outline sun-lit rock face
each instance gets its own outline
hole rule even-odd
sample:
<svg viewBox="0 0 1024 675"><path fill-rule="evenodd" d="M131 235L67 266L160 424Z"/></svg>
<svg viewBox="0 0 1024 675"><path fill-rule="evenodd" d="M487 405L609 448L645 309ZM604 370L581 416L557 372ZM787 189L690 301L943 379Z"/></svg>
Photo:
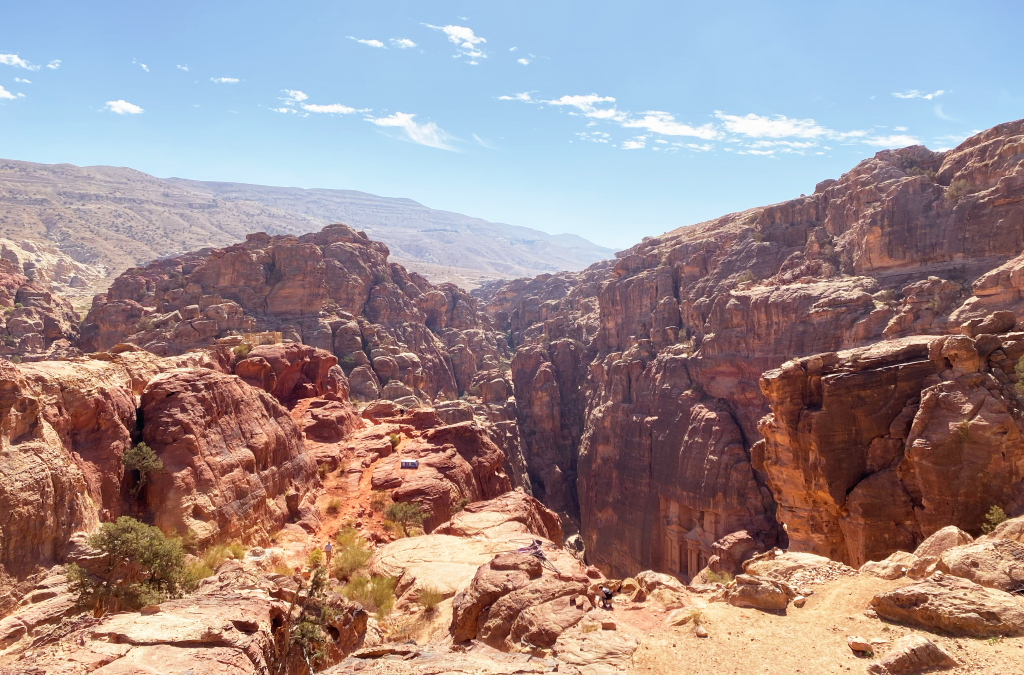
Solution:
<svg viewBox="0 0 1024 675"><path fill-rule="evenodd" d="M770 374L763 390L760 376L792 360L917 335L1007 333L1024 314L1017 274L1024 241L1024 121L996 126L941 154L919 146L878 153L838 179L822 181L809 196L730 215L651 238L579 273L548 275L478 290L497 329L510 332L517 352L512 362L519 425L534 493L581 528L591 560L618 575L649 567L691 575L712 557L714 540L742 529L765 545L785 542L784 521L791 539L851 562L914 543L950 522L974 529L979 503L997 503L1014 489L1015 454L1006 455L1004 477L990 484L946 475L924 447L941 447L954 466L974 465L975 459L955 459L945 422L961 422L955 401L978 402L999 430L1001 448L1021 434L986 379L950 377L938 387L925 376L936 376L966 348L949 342L949 356L902 358L892 368L865 367L818 385L817 375ZM789 448L805 447L816 432L822 442L858 448L851 457L824 464L804 459L787 466ZM834 431L803 426L801 409L817 400L795 376L827 391L833 415L813 413ZM1019 355L995 350L982 363L1004 389ZM766 450L759 422L769 411L789 425ZM909 406L920 406L920 418L906 411L908 431L896 440L887 428ZM978 497L942 500L941 484L948 490L980 490ZM998 310L1010 310L1010 325L981 325ZM901 517L878 529L887 509L899 509ZM896 486L896 501L884 508L877 500ZM882 471L886 458L900 466ZM870 396L885 398L872 409Z"/></svg>
<svg viewBox="0 0 1024 675"><path fill-rule="evenodd" d="M388 247L339 223L300 237L248 234L245 242L221 249L207 249L129 270L116 279L105 296L98 296L83 325L82 348L86 351L105 350L120 342L132 342L160 355L179 354L193 347L215 344L218 339L255 332L280 332L280 337L333 353L352 380L352 394L362 399L443 396L452 400L472 386L477 372L495 369L509 354L504 336L494 332L487 317L477 310L477 300L450 283L433 286L422 277L388 261Z"/></svg>

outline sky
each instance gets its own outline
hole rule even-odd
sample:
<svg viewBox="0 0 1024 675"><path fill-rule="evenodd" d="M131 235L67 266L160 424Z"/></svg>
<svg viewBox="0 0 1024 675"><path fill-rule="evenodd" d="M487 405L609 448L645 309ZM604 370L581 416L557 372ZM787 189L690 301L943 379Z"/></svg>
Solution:
<svg viewBox="0 0 1024 675"><path fill-rule="evenodd" d="M580 236L619 249L677 227L812 192L817 181L838 176L879 150L921 143L934 150L952 148L974 132L1024 116L1024 72L1021 54L1024 2L641 2L214 2L35 2L0 6L0 157L38 162L126 166L157 176L366 191L495 221Z"/></svg>

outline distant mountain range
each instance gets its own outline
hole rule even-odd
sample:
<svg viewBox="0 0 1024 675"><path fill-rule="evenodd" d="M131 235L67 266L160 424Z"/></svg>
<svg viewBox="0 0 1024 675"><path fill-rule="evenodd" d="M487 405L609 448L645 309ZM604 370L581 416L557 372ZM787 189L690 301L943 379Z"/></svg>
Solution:
<svg viewBox="0 0 1024 675"><path fill-rule="evenodd" d="M83 276L88 292L100 291L123 270L159 258L209 246L222 246L243 240L247 233L298 234L315 231L332 222L343 222L388 245L395 260L437 282L452 281L470 289L489 279L522 277L564 270L578 270L615 252L572 234L551 235L534 229L490 222L451 212L432 209L410 199L388 198L350 190L306 189L158 178L126 167L49 165L13 160L0 160L0 237L16 242L35 242L54 248L95 273Z"/></svg>

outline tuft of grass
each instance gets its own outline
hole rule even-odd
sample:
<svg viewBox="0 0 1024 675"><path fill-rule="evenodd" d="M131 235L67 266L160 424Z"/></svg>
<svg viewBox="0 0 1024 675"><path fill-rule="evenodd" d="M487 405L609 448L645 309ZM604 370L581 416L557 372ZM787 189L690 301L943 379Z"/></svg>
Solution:
<svg viewBox="0 0 1024 675"><path fill-rule="evenodd" d="M230 553L227 545L222 544L213 546L204 551L201 557L202 564L208 567L213 572L229 557Z"/></svg>
<svg viewBox="0 0 1024 675"><path fill-rule="evenodd" d="M329 466L326 464L322 464L317 467L318 476L322 481L330 471Z"/></svg>
<svg viewBox="0 0 1024 675"><path fill-rule="evenodd" d="M383 512L389 501L390 497L389 493L384 490L375 490L371 492L370 506L372 512Z"/></svg>
<svg viewBox="0 0 1024 675"><path fill-rule="evenodd" d="M242 343L235 346L232 350L234 354L238 359L245 359L251 350L251 346L246 343Z"/></svg>
<svg viewBox="0 0 1024 675"><path fill-rule="evenodd" d="M274 572L281 575L288 576L294 576L294 570L288 565L282 562L274 566Z"/></svg>
<svg viewBox="0 0 1024 675"><path fill-rule="evenodd" d="M956 426L956 432L958 437L961 442L965 442L968 441L970 432L970 424L968 420L961 420Z"/></svg>
<svg viewBox="0 0 1024 675"><path fill-rule="evenodd" d="M342 590L343 595L349 599L359 603L369 612L373 612L379 620L388 616L393 608L395 600L394 593L397 580L386 577L374 576L370 577L364 576L358 576L351 579Z"/></svg>
<svg viewBox="0 0 1024 675"><path fill-rule="evenodd" d="M400 435L395 432L391 432L388 436L390 442L392 446L392 449L397 449L397 448L401 441Z"/></svg>
<svg viewBox="0 0 1024 675"><path fill-rule="evenodd" d="M462 511L469 502L468 498L460 498L455 504L452 509L452 515L456 514Z"/></svg>
<svg viewBox="0 0 1024 675"><path fill-rule="evenodd" d="M324 564L324 552L318 547L311 550L307 559L307 567L312 570L314 570L320 567Z"/></svg>
<svg viewBox="0 0 1024 675"><path fill-rule="evenodd" d="M246 548L241 544L237 542L234 542L228 545L228 552L231 557L237 560L244 560L246 553Z"/></svg>
<svg viewBox="0 0 1024 675"><path fill-rule="evenodd" d="M435 611L437 606L444 598L443 593L434 586L430 585L421 589L418 595L418 602L424 609L427 613L431 613Z"/></svg>
<svg viewBox="0 0 1024 675"><path fill-rule="evenodd" d="M727 572L718 573L709 569L705 574L705 576L707 583L716 583L727 584L733 581L733 575Z"/></svg>
<svg viewBox="0 0 1024 675"><path fill-rule="evenodd" d="M342 505L342 501L337 498L333 498L329 500L326 509L327 513L331 515L335 515L340 512Z"/></svg>
<svg viewBox="0 0 1024 675"><path fill-rule="evenodd" d="M986 534L990 533L996 529L1000 524L1008 519L1007 515L1001 507L993 505L987 513L981 526L982 532Z"/></svg>
<svg viewBox="0 0 1024 675"><path fill-rule="evenodd" d="M357 573L365 567L372 554L368 544L353 527L345 527L340 530L335 538L335 550L333 558L333 574L339 581L347 581L354 577Z"/></svg>
<svg viewBox="0 0 1024 675"><path fill-rule="evenodd" d="M953 180L944 193L944 198L948 201L954 202L958 201L970 193L970 187L966 180Z"/></svg>

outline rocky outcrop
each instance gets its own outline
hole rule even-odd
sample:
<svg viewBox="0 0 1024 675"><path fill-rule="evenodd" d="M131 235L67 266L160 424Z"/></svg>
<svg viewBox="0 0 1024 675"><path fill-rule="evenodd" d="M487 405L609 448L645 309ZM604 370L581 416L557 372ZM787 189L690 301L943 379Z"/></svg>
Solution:
<svg viewBox="0 0 1024 675"><path fill-rule="evenodd" d="M1012 636L1024 634L1024 606L1012 595L1003 591L983 587L971 581L956 577L942 575L878 594L871 600L871 607L883 618L931 630L943 631L950 634L974 637L1007 635Z"/></svg>
<svg viewBox="0 0 1024 675"><path fill-rule="evenodd" d="M494 334L488 318L477 311L476 300L452 284L434 287L422 277L388 261L388 248L339 223L302 237L249 234L244 243L157 261L144 268L132 268L116 279L105 296L98 296L83 324L82 346L85 351L104 350L119 342L132 342L160 355L178 354L195 347L224 342L240 342L246 334L262 331L281 332L281 338L332 352L350 375L353 394L365 399L378 398L387 384L404 387L402 396L455 398L470 385L477 371L493 369L509 352L503 336ZM260 362L246 364L245 377L260 377Z"/></svg>
<svg viewBox="0 0 1024 675"><path fill-rule="evenodd" d="M890 651L876 663L869 665L867 671L873 675L910 675L940 669L952 668L960 665L950 655L932 641L920 635L907 635L896 641Z"/></svg>
<svg viewBox="0 0 1024 675"><path fill-rule="evenodd" d="M78 353L75 348L79 340L79 317L67 300L49 290L49 284L30 279L23 274L20 263L16 264L5 258L0 258L0 349L0 355L9 358L15 357L24 361L36 361L60 355L68 356Z"/></svg>
<svg viewBox="0 0 1024 675"><path fill-rule="evenodd" d="M147 512L170 532L184 533L189 526L208 541L247 536L259 541L269 529L292 515L315 523L316 511L302 499L317 482L315 466L305 451L301 434L286 410L274 398L230 375L231 349L213 349L165 359L127 348L117 353L98 353L90 357L16 365L0 360L0 612L21 596L20 584L39 569L65 560L72 550L72 535L124 515L140 516ZM132 495L133 479L122 465L123 452L143 439L161 456L165 470L150 477L139 496Z"/></svg>
<svg viewBox="0 0 1024 675"><path fill-rule="evenodd" d="M1024 121L997 126L942 154L915 147L878 153L838 179L821 182L812 195L727 216L651 238L577 274L546 275L486 289L487 309L498 330L509 331L517 350L512 364L521 434L534 492L553 508L573 517L576 503L589 559L619 575L650 567L692 576L710 559L715 540L741 529L767 546L787 543L780 521L799 544L857 565L871 558L879 560L900 547L910 550L930 533L951 523L976 528L978 502L998 503L1010 495L1013 471L994 485L965 487L953 501L921 496L950 483L922 452L914 451L899 472L881 470L899 449L888 427L908 405L916 405L926 377L952 370L957 344L930 360L920 338L892 368L843 364L844 376L830 379L829 404L850 425L849 436L835 435L826 441L867 447L831 464L787 463L775 450L760 444L759 420L785 398L759 386L761 375L793 360L918 335L976 337L1013 330L1001 319L984 324L1002 301L985 304L971 298L1015 296L1012 264L987 279L983 276L1018 256L1024 245ZM959 399L985 401L988 380L947 385L919 404L933 413ZM940 443L941 421L899 439L905 446ZM868 418L874 385L894 392L883 404L887 422ZM989 374L1005 387L1019 354L994 354L1001 367ZM912 479L916 486L891 505L881 498ZM817 490L833 503L795 503ZM1001 416L993 395L984 416ZM795 490L804 480L827 486ZM868 469L866 449L876 437L871 462ZM967 493L983 487L975 502ZM802 415L793 405L793 424ZM805 378L817 388L816 373Z"/></svg>
<svg viewBox="0 0 1024 675"><path fill-rule="evenodd" d="M764 438L757 450L780 508L779 519L786 523L791 545L858 566L869 560L881 560L896 550L911 551L926 538L949 524L965 529L977 529L991 504L1002 504L1013 513L1024 509L1024 424L1010 377L1024 348L1024 334L1010 333L1001 335L917 337L881 342L871 347L796 359L763 375L762 389L773 410L759 426Z"/></svg>
<svg viewBox="0 0 1024 675"><path fill-rule="evenodd" d="M142 497L155 525L167 532L184 533L191 529L203 543L236 539L264 544L269 541L269 532L278 529L293 516L315 531L319 524L316 510L307 494L318 482L314 460L304 450L301 434L290 415L274 398L234 377L203 369L174 370L154 378L142 394L141 409L145 421L141 436L165 465L162 471L149 478Z"/></svg>

